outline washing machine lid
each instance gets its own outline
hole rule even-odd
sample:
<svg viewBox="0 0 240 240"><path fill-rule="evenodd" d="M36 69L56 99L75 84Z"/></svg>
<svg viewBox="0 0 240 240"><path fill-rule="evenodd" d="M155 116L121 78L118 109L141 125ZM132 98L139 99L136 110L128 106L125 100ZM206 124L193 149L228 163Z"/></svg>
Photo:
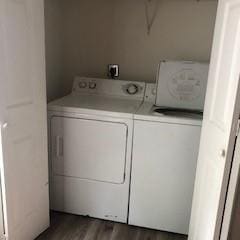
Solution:
<svg viewBox="0 0 240 240"><path fill-rule="evenodd" d="M67 96L49 103L48 106L48 111L64 112L84 114L97 115L101 115L122 118L133 118L133 114L138 110L142 103L142 100L131 100L123 98L105 96L91 95L79 95L71 94Z"/></svg>
<svg viewBox="0 0 240 240"><path fill-rule="evenodd" d="M156 106L165 107L179 108L184 109L190 109L203 110L204 106L205 96L208 77L208 72L209 66L207 63L203 63L186 61L162 61L159 66L157 81L157 89Z"/></svg>
<svg viewBox="0 0 240 240"><path fill-rule="evenodd" d="M153 103L149 102L144 102L139 109L135 115L134 113L134 120L148 121L165 123L170 124L189 125L197 126L201 126L202 124L202 118L190 114L190 115L185 114L187 115L179 114L181 115L175 114L177 115L171 114L159 114L155 112L156 107Z"/></svg>

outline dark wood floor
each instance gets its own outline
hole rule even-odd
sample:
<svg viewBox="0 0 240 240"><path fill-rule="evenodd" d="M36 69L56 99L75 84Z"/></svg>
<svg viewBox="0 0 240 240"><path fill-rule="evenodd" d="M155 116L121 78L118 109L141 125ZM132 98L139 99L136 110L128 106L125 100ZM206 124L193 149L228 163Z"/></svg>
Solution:
<svg viewBox="0 0 240 240"><path fill-rule="evenodd" d="M186 240L187 236L163 232L147 229L131 226L124 224L116 223L92 218L73 215L54 212L51 215L51 227L45 232L35 240Z"/></svg>

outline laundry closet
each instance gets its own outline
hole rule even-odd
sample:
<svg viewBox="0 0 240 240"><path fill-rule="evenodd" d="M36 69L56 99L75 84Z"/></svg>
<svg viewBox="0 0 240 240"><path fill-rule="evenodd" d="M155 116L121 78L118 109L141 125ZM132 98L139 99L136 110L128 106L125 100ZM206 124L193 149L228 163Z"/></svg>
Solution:
<svg viewBox="0 0 240 240"><path fill-rule="evenodd" d="M46 71L47 75L49 156L50 206L52 210L103 219L152 229L188 235L192 200L204 104L212 42L217 6L217 1L137 0L111 1L77 0L45 0ZM178 109L184 111L179 114Z"/></svg>
<svg viewBox="0 0 240 240"><path fill-rule="evenodd" d="M0 175L0 239L14 240L87 239L147 239L206 240L219 239L224 240L229 232L239 165L238 152L234 155L234 148L239 145L239 73L240 59L239 42L240 0L36 0L0 0L0 11Z"/></svg>

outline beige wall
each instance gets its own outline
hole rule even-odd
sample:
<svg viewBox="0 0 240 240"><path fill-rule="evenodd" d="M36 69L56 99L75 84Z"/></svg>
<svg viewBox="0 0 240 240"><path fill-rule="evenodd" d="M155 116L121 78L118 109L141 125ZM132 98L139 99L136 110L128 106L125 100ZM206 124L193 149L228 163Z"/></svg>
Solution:
<svg viewBox="0 0 240 240"><path fill-rule="evenodd" d="M62 17L61 5L59 4L59 0L45 0L45 28L46 50L46 61L47 93L48 101L52 100L59 97L63 95L63 90L62 81L63 73L62 69L63 55L62 49L63 41L63 31L61 23Z"/></svg>
<svg viewBox="0 0 240 240"><path fill-rule="evenodd" d="M162 59L178 59L197 60L204 61L209 60L217 3L217 1L175 0L151 0L160 2L156 18L150 35L147 34L146 22L144 4L145 0L58 0L62 13L60 23L56 28L57 37L53 36L55 29L51 33L47 27L47 34L51 34L47 40L58 38L62 40L61 58L62 62L57 59L57 53L53 54L56 57L46 62L51 65L61 65L61 70L60 77L63 81L61 87L61 94L69 92L71 87L73 75L80 75L96 77L106 77L107 64L112 63L116 63L120 65L120 78L124 79L146 81L155 81L157 63ZM52 44L47 44L47 56L50 57L52 53L51 46L58 49L58 44L54 46L53 40L51 40ZM52 88L57 81L51 73L52 78L48 77L49 85ZM61 26L61 36L58 36L59 32L59 25ZM46 21L53 21L49 16ZM45 0L53 2L57 0ZM48 67L52 72L53 68Z"/></svg>

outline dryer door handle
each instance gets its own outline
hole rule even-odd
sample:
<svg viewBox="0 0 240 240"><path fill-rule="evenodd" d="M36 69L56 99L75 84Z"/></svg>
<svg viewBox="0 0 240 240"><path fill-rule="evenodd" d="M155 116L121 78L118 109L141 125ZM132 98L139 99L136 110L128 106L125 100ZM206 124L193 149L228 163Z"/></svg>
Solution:
<svg viewBox="0 0 240 240"><path fill-rule="evenodd" d="M63 156L63 138L60 136L56 136L56 157L58 158Z"/></svg>

